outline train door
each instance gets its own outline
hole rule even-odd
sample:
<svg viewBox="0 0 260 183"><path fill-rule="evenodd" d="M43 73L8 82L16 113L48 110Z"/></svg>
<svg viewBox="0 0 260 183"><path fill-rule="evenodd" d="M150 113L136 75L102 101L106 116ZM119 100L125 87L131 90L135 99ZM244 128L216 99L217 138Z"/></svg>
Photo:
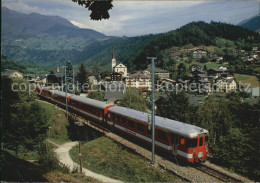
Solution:
<svg viewBox="0 0 260 183"><path fill-rule="evenodd" d="M172 147L172 154L176 156L177 154L178 142L178 138L177 140L178 136L175 134L171 133L171 137Z"/></svg>

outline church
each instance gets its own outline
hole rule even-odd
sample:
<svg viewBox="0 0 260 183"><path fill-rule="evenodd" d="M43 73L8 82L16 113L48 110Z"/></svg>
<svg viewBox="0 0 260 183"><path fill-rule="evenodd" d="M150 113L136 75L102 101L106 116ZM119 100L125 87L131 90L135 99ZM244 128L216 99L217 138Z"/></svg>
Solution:
<svg viewBox="0 0 260 183"><path fill-rule="evenodd" d="M117 66L116 61L115 54L113 51L112 56L112 74L115 73L116 73L120 74L122 78L127 76L127 67L121 63L120 62Z"/></svg>

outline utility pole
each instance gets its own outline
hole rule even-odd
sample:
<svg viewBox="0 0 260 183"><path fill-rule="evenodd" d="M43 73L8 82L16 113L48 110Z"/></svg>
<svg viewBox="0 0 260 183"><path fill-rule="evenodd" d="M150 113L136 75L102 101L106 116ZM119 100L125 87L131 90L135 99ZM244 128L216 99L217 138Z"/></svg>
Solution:
<svg viewBox="0 0 260 183"><path fill-rule="evenodd" d="M147 57L147 59L151 59L151 75L152 85L151 98L152 114L151 118L152 124L152 163L155 163L155 119L154 102L154 60L158 58L156 57Z"/></svg>
<svg viewBox="0 0 260 183"><path fill-rule="evenodd" d="M65 66L65 90L66 104L66 116L68 120L68 105L67 92L67 75L66 77L67 73L66 71L67 71L66 67L67 69L67 66Z"/></svg>
<svg viewBox="0 0 260 183"><path fill-rule="evenodd" d="M81 155L82 157L81 150L81 143L79 140L79 155L78 153L79 157L79 162L80 168L79 172L82 173L82 162Z"/></svg>
<svg viewBox="0 0 260 183"><path fill-rule="evenodd" d="M74 71L74 67L73 70L73 90L74 92L73 93L75 94L75 87L76 89L75 84L75 80Z"/></svg>

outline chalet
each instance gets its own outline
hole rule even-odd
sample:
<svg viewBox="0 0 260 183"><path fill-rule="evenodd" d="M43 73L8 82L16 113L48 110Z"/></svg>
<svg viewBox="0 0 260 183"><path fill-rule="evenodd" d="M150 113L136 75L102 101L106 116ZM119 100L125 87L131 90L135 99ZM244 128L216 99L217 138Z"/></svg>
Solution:
<svg viewBox="0 0 260 183"><path fill-rule="evenodd" d="M191 72L194 72L196 70L201 70L202 68L200 65L194 64L190 67Z"/></svg>
<svg viewBox="0 0 260 183"><path fill-rule="evenodd" d="M217 92L223 92L227 93L231 91L235 91L237 87L237 85L234 79L233 78L231 79L227 79L221 78L223 79L218 79L214 85L214 90Z"/></svg>
<svg viewBox="0 0 260 183"><path fill-rule="evenodd" d="M207 51L203 49L197 49L192 52L193 58L199 59L205 56L207 56Z"/></svg>
<svg viewBox="0 0 260 183"><path fill-rule="evenodd" d="M221 74L222 72L223 74L223 70L214 68L213 69L209 69L207 72L209 77L215 78L215 79L219 77Z"/></svg>
<svg viewBox="0 0 260 183"><path fill-rule="evenodd" d="M6 70L5 72L1 73L2 76L6 76L12 78L23 78L23 74L20 72L16 70Z"/></svg>
<svg viewBox="0 0 260 183"><path fill-rule="evenodd" d="M208 76L204 74L197 74L193 76L194 81L196 81L196 82L200 80L203 80L208 81Z"/></svg>
<svg viewBox="0 0 260 183"><path fill-rule="evenodd" d="M203 71L199 69L195 69L192 73L194 75L200 74L204 74L204 72Z"/></svg>
<svg viewBox="0 0 260 183"><path fill-rule="evenodd" d="M221 78L232 79L233 77L230 73L226 72L222 72L224 73L221 73Z"/></svg>
<svg viewBox="0 0 260 183"><path fill-rule="evenodd" d="M89 76L88 79L91 84L96 85L98 84L98 82L95 76Z"/></svg>
<svg viewBox="0 0 260 183"><path fill-rule="evenodd" d="M160 79L161 78L169 78L169 72L164 70L156 70L155 73L155 75L158 75Z"/></svg>
<svg viewBox="0 0 260 183"><path fill-rule="evenodd" d="M221 66L217 68L220 70L226 71L227 69L227 67L225 66Z"/></svg>

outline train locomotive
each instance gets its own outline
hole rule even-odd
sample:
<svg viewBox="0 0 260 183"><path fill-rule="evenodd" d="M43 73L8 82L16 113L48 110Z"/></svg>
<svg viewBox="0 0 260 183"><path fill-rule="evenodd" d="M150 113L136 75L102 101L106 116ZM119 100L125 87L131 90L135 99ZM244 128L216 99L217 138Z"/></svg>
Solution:
<svg viewBox="0 0 260 183"><path fill-rule="evenodd" d="M131 109L119 106L109 104L96 100L67 93L67 97L68 107L78 113L94 122L107 126L111 130L117 131L132 137L147 144L151 144L152 140L151 131L149 120L150 116L146 113ZM207 158L209 153L208 144L208 136L209 134L207 130L193 125L165 118L159 116L155 116L155 148L166 153L177 157L191 163L204 162ZM66 105L66 96L65 92L54 90L42 89L42 92L38 87L36 91L40 97L41 97L63 107Z"/></svg>

